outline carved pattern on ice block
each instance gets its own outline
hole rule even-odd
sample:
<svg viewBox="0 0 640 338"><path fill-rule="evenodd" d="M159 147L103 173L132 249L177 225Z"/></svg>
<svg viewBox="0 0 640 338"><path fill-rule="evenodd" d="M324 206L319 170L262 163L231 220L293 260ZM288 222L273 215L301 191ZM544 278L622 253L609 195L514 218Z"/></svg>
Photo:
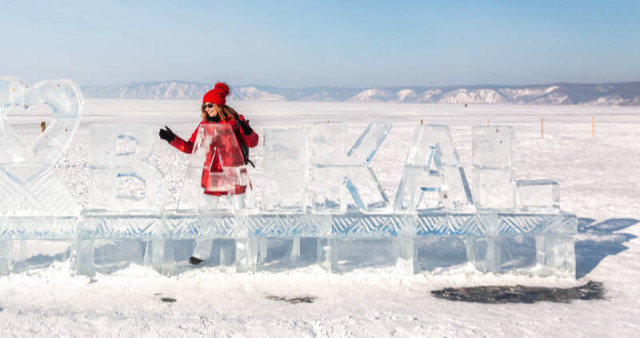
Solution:
<svg viewBox="0 0 640 338"><path fill-rule="evenodd" d="M249 235L259 237L281 238L302 237L325 237L330 234L331 224L331 218L327 215L318 215L312 214L302 215L280 214L264 214L260 215L249 215L248 218Z"/></svg>
<svg viewBox="0 0 640 338"><path fill-rule="evenodd" d="M444 235L462 235L475 236L483 234L486 230L486 225L476 214L422 214L418 216L417 231L417 236Z"/></svg>
<svg viewBox="0 0 640 338"><path fill-rule="evenodd" d="M401 236L405 235L410 236L415 234L415 218L411 216L387 215L334 215L331 220L332 228L331 237L382 237Z"/></svg>
<svg viewBox="0 0 640 338"><path fill-rule="evenodd" d="M164 218L166 228L171 238L179 238L183 239L190 238L244 238L248 237L246 216L242 216L230 214L214 214L192 215L187 216L179 215L169 215Z"/></svg>
<svg viewBox="0 0 640 338"><path fill-rule="evenodd" d="M127 238L131 239L136 238L163 238L167 235L163 227L161 215L110 215L98 213L99 214L87 214L83 215L78 231L78 237L83 238Z"/></svg>

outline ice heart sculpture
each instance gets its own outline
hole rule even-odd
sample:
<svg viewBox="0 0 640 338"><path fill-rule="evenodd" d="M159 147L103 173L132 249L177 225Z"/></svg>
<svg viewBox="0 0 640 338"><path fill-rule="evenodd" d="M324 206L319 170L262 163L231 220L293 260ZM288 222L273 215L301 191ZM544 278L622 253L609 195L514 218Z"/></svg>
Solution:
<svg viewBox="0 0 640 338"><path fill-rule="evenodd" d="M0 77L0 150L0 215L54 213L58 214L76 206L75 202L68 193L65 186L51 169L56 160L61 156L73 137L80 121L84 100L78 86L70 80L54 80L42 81L30 86L20 79L9 77ZM25 144L8 122L8 111L14 108L30 109L39 105L48 105L52 112L52 119L44 132L31 144Z"/></svg>

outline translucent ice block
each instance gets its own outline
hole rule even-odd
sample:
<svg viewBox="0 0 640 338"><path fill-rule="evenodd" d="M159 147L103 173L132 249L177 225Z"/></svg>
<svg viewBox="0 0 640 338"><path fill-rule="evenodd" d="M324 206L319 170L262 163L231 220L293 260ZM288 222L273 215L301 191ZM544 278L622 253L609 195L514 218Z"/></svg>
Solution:
<svg viewBox="0 0 640 338"><path fill-rule="evenodd" d="M465 173L460 163L457 153L453 144L450 130L448 126L438 125L427 125L416 128L413 141L410 149L400 185L398 189L394 205L395 211L426 211L434 209L445 208L452 210L462 210L469 209L473 203L471 193Z"/></svg>
<svg viewBox="0 0 640 338"><path fill-rule="evenodd" d="M512 210L515 206L515 183L512 179L512 169L474 169L474 193L476 206L481 209L493 209Z"/></svg>
<svg viewBox="0 0 640 338"><path fill-rule="evenodd" d="M475 168L498 169L505 169L513 167L514 157L513 147L515 143L515 135L513 127L503 126L474 126L472 129L472 148L473 164Z"/></svg>
<svg viewBox="0 0 640 338"><path fill-rule="evenodd" d="M90 126L90 152L89 161L91 166L90 197L89 205L91 209L96 209L124 211L136 211L158 213L163 207L167 192L165 180L161 172L147 161L152 154L157 137L156 130L145 125L135 124L100 124ZM120 186L128 181L125 179L138 182L142 192L137 195L133 189Z"/></svg>
<svg viewBox="0 0 640 338"><path fill-rule="evenodd" d="M315 123L311 131L311 145L313 160L312 158L314 164L332 165L344 165L346 160L345 152L346 126L344 123Z"/></svg>
<svg viewBox="0 0 640 338"><path fill-rule="evenodd" d="M263 196L261 207L263 211L300 212L305 211L304 196L307 188L309 173L307 153L306 134L302 129L267 129L264 134L264 143Z"/></svg>
<svg viewBox="0 0 640 338"><path fill-rule="evenodd" d="M378 212L387 210L390 202L384 193L375 174L370 165L371 160L391 128L391 124L379 123L371 123L365 130L360 137L346 154L342 153L344 142L344 126L340 124L327 123L314 125L312 147L314 154L313 172L314 184L314 211L322 213L328 212L333 213L356 209L362 212ZM347 200L347 196L351 196L351 200Z"/></svg>
<svg viewBox="0 0 640 338"><path fill-rule="evenodd" d="M545 276L550 275L557 275L571 277L575 277L576 264L575 253L574 237L570 236L557 236L549 235L547 236L538 236L535 238L538 268L537 274Z"/></svg>
<svg viewBox="0 0 640 338"><path fill-rule="evenodd" d="M442 198L442 187L444 183L444 177L440 172L432 170L425 170L425 167L419 166L405 166L401 183L398 190L394 204L395 211L406 211L436 209L443 208L444 204Z"/></svg>
<svg viewBox="0 0 640 338"><path fill-rule="evenodd" d="M414 136L408 156L406 165L421 166L427 165L428 160L431 155L433 147L437 146L440 151L440 161L442 166L460 166L459 157L453 143L450 128L445 125L425 125L415 128Z"/></svg>
<svg viewBox="0 0 640 338"><path fill-rule="evenodd" d="M391 129L391 124L385 123L370 123L347 153L349 164L359 165L369 165L373 157Z"/></svg>
<svg viewBox="0 0 640 338"><path fill-rule="evenodd" d="M548 211L559 210L559 185L557 182L550 180L516 180L517 192L517 204L520 209L524 211Z"/></svg>

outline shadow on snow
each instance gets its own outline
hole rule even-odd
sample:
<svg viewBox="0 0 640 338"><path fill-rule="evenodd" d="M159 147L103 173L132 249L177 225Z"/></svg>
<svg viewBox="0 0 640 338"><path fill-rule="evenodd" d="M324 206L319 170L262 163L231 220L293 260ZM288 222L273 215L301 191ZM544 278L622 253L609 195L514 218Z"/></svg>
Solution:
<svg viewBox="0 0 640 338"><path fill-rule="evenodd" d="M578 233L575 244L576 262L576 278L582 278L592 271L604 258L610 255L615 255L629 248L623 244L638 236L627 233L617 233L620 231L638 223L638 220L629 218L615 218L596 223L594 219L586 218L579 218Z"/></svg>

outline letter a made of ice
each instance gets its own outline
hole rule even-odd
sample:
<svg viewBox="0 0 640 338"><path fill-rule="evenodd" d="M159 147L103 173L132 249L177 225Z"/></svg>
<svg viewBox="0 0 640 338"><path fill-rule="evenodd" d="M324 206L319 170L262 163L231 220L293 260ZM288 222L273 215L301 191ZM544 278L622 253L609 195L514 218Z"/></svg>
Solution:
<svg viewBox="0 0 640 338"><path fill-rule="evenodd" d="M444 125L424 125L416 128L412 145L408 155L401 182L395 198L394 207L395 211L423 211L436 209L463 210L472 206L473 202L470 189L463 168L460 163L458 155L453 143L449 127Z"/></svg>

